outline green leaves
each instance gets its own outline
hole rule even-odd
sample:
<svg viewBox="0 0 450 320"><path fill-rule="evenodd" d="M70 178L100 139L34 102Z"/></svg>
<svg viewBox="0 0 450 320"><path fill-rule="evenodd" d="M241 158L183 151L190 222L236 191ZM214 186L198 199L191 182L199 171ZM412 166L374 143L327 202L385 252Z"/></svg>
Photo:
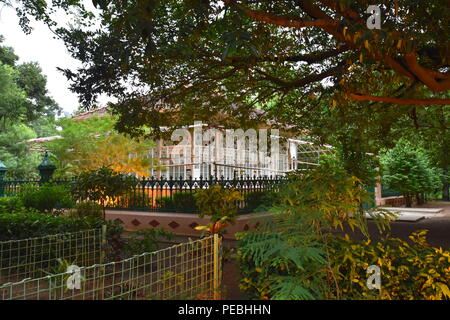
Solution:
<svg viewBox="0 0 450 320"><path fill-rule="evenodd" d="M59 119L58 124L63 129L57 134L62 135L63 139L54 140L47 143L46 145L56 157L58 161L56 175L74 175L86 170L91 170L108 166L117 171L137 174L141 176L149 176L149 168L151 164L156 165L157 163L148 158L148 151L154 145L153 141L146 139L133 139L117 132L114 128L116 120L113 116L107 115L80 120L65 118Z"/></svg>
<svg viewBox="0 0 450 320"><path fill-rule="evenodd" d="M411 207L412 196L423 193L437 192L442 186L439 172L431 166L430 160L425 153L423 149L416 147L405 140L400 140L395 147L385 152L381 159L383 171L383 184L394 190L401 192L405 197L407 201L407 205Z"/></svg>
<svg viewBox="0 0 450 320"><path fill-rule="evenodd" d="M242 195L234 189L227 189L218 184L216 184L206 189L200 190L197 191L194 196L196 200L196 204L200 212L198 217L203 217L206 215L211 216L211 222L218 222L222 217L227 217L226 221L222 221L223 223L234 222L238 207L236 202L243 200Z"/></svg>
<svg viewBox="0 0 450 320"><path fill-rule="evenodd" d="M72 186L72 193L76 199L85 200L96 201L100 202L103 207L103 214L105 214L105 208L107 205L107 201L114 201L114 198L121 196L132 190L132 189L136 184L136 178L123 173L117 172L107 167L101 167L100 169L87 171L83 172L77 176L73 185Z"/></svg>
<svg viewBox="0 0 450 320"><path fill-rule="evenodd" d="M68 209L74 206L75 202L70 193L70 188L66 185L61 185L45 184L41 186L29 185L24 185L20 197L25 207L29 208L33 208L41 212L44 212L58 214L64 209Z"/></svg>

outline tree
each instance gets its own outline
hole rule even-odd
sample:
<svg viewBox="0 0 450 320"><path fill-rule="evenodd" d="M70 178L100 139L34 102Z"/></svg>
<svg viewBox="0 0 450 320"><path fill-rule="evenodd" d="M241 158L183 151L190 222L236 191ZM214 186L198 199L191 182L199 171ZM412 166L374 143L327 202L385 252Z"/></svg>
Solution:
<svg viewBox="0 0 450 320"><path fill-rule="evenodd" d="M92 2L100 12L99 21L77 1L60 1L49 7L18 0L16 8L20 17L31 15L48 23L65 42L72 55L84 64L77 72L65 70L66 75L74 82L72 88L86 104L93 103L97 94L106 93L118 97L120 102L113 106L119 117L117 127L120 131L140 135L147 124L155 129L152 133L156 135L158 126L177 123L188 124L194 120L223 121L222 113L230 114L229 124L243 127L251 124L248 118L255 118L251 111L257 105L275 104L277 110L294 109L299 114L309 113L314 104L304 97L331 94L330 101L342 108L357 102L367 107L368 101L406 105L449 105L449 99L436 94L450 89L449 60L449 27L446 21L450 12L450 6L446 0L413 2L408 0L382 1L379 6L382 12L382 28L369 30L366 24L369 0L253 1L248 0L144 1L96 0ZM72 6L77 8L79 25L68 28L58 26L50 18L52 10L59 8L69 11ZM102 28L95 27L96 22L101 22ZM26 18L22 24L26 30Z"/></svg>
<svg viewBox="0 0 450 320"><path fill-rule="evenodd" d="M42 159L38 152L29 150L29 145L27 142L28 139L36 138L36 133L29 127L24 124L18 124L9 126L7 131L3 132L0 132L0 158L2 161L8 168L7 174L9 178L20 179L24 179L39 178L38 173L36 169Z"/></svg>
<svg viewBox="0 0 450 320"><path fill-rule="evenodd" d="M95 201L99 201L102 206L103 210L103 217L105 220L105 209L109 200L113 200L116 197L122 196L131 190L136 184L136 178L116 171L106 167L102 167L98 169L85 171L79 174L75 180L75 182L72 186L72 191L76 199Z"/></svg>
<svg viewBox="0 0 450 320"><path fill-rule="evenodd" d="M21 64L17 64L18 57L14 52L13 48L1 45L4 37L0 36L0 67L3 68L3 77L2 82L5 88L9 93L9 98L5 97L0 107L1 113L10 118L20 122L30 122L45 117L51 119L60 114L61 109L55 101L49 95L47 88L47 80L40 67L37 62L26 62Z"/></svg>
<svg viewBox="0 0 450 320"><path fill-rule="evenodd" d="M13 66L14 66L16 62L19 58L14 52L14 48L5 46L0 46L0 62L6 65ZM4 37L0 35L0 43L4 42Z"/></svg>
<svg viewBox="0 0 450 320"><path fill-rule="evenodd" d="M23 121L24 117L26 100L26 93L16 84L17 71L7 65L0 63L0 130L4 132L9 124Z"/></svg>
<svg viewBox="0 0 450 320"><path fill-rule="evenodd" d="M18 86L24 90L28 98L25 106L26 108L26 117L29 122L43 117L53 117L61 113L61 109L57 103L48 95L48 91L46 87L47 83L46 77L42 74L42 70L37 62L28 62L19 65L16 67L18 74L17 82Z"/></svg>
<svg viewBox="0 0 450 320"><path fill-rule="evenodd" d="M401 192L405 199L407 207L411 207L414 195L417 197L419 204L422 203L422 194L435 192L441 188L441 183L439 173L436 169L432 167L429 159L426 155L423 149L415 147L411 144L402 140L393 148L386 151L381 160L383 171L383 183L394 190Z"/></svg>
<svg viewBox="0 0 450 320"><path fill-rule="evenodd" d="M29 150L27 140L43 136L54 135L56 131L54 123L55 115L61 110L54 100L49 96L46 87L47 81L41 69L37 63L29 63L17 64L18 57L12 48L1 45L3 39L0 35L0 158L9 169L7 174L10 178L21 179L35 178L37 174L36 168L40 160L37 152Z"/></svg>
<svg viewBox="0 0 450 320"><path fill-rule="evenodd" d="M62 129L59 133L63 138L47 142L46 146L56 158L57 162L57 170L56 175L73 175L85 171L98 169L104 167L109 167L116 171L137 174L141 176L148 176L150 167L152 163L148 156L149 149L155 144L149 140L138 140L129 138L114 131L115 119L113 116L106 115L101 117L95 117L83 120L77 120L69 118L61 118L57 123Z"/></svg>
<svg viewBox="0 0 450 320"><path fill-rule="evenodd" d="M443 173L442 177L443 181L442 200L450 201L449 189L450 181L450 158L449 154L450 150L450 108L443 106L428 106L423 108L409 108L408 113L401 117L398 122L393 128L393 137L404 138L420 146L425 149L434 166L441 169Z"/></svg>

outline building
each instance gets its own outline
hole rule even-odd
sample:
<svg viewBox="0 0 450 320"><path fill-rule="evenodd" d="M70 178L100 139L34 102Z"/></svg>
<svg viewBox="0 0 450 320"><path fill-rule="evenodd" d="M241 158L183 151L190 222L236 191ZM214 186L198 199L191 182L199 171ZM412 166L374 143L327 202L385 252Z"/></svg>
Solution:
<svg viewBox="0 0 450 320"><path fill-rule="evenodd" d="M172 131L171 139L156 141L156 147L149 150L149 158L154 160L154 167L150 169L149 175L159 178L164 177L201 179L212 176L227 179L243 176L277 176L284 175L290 171L305 169L318 164L319 158L322 153L330 152L331 146L319 146L304 140L283 136L278 129L272 129L264 127L246 130L240 129L229 129L221 127L212 128L206 123L197 122L192 125L177 129L167 128L160 128L164 131ZM108 113L107 107L104 107L76 115L73 119L80 120L95 116L102 116ZM257 113L264 112L256 109Z"/></svg>

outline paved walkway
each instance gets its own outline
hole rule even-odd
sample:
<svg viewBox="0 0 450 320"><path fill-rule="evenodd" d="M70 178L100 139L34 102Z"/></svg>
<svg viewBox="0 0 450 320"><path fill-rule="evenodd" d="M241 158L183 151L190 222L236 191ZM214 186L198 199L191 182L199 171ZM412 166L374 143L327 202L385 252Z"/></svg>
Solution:
<svg viewBox="0 0 450 320"><path fill-rule="evenodd" d="M441 247L445 249L450 249L450 202L436 201L435 202L431 202L419 207L424 208L442 208L443 210L438 213L432 213L426 214L424 218L417 221L400 221L392 222L390 231L393 237L397 237L408 241L408 236L413 232L420 229L428 229L429 231L427 235L428 243L434 246ZM369 232L374 239L379 239L380 237L374 222L369 220ZM354 235L358 238L362 235L359 234Z"/></svg>

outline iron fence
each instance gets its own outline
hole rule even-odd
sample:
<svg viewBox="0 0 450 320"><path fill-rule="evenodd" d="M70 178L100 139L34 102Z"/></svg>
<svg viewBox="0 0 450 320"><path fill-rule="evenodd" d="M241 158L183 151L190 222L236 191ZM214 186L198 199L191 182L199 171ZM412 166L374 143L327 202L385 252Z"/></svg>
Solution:
<svg viewBox="0 0 450 320"><path fill-rule="evenodd" d="M103 263L85 267L81 267L74 273L73 271L57 273L35 279L25 279L19 282L7 283L0 286L0 300L101 300L124 299L134 300L145 299L220 299L221 275L221 239L217 234L206 238L177 245L151 253L144 253L116 262ZM68 286L72 283L76 283L73 278L78 276L79 286Z"/></svg>
<svg viewBox="0 0 450 320"><path fill-rule="evenodd" d="M278 192L280 185L287 179L283 176L265 176L259 177L253 176L243 176L232 179L211 176L207 178L201 177L197 179L188 178L188 179L169 177L154 178L156 177L136 179L136 184L131 190L119 196L109 198L105 205L110 209L119 209L153 211L168 212L177 212L196 213L198 210L195 204L194 194L199 190L208 188L213 185L218 184L226 188L234 188L242 194L244 200L236 202L240 213L252 212L256 208L267 200L268 192ZM30 181L6 180L0 182L0 188L5 196L16 196L20 194L25 184L30 183L37 185L39 181ZM76 181L60 179L62 180L53 180L52 183L59 184L69 184Z"/></svg>

